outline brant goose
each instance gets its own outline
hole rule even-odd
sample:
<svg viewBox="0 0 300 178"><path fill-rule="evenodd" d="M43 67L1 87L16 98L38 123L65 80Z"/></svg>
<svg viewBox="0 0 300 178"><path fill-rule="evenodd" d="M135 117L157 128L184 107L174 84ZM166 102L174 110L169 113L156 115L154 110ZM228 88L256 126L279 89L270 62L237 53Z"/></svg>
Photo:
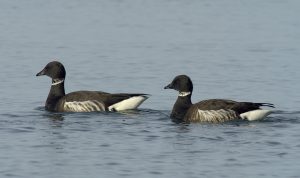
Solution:
<svg viewBox="0 0 300 178"><path fill-rule="evenodd" d="M175 77L171 83L163 89L173 89L179 91L179 94L177 100L174 105L171 115L172 120L176 122L209 122L216 123L234 120L237 119L253 121L262 119L269 115L271 112L270 110L266 110L260 109L261 106L274 107L274 105L269 103L261 103L243 102L239 102L230 100L218 99L213 99L201 101L193 105L191 101L191 97L193 90L193 85L191 80L188 76L184 75L180 75Z"/></svg>
<svg viewBox="0 0 300 178"><path fill-rule="evenodd" d="M67 94L65 94L64 83L66 72L64 67L61 63L57 61L49 62L42 71L36 74L36 76L47 75L52 79L52 83L50 91L47 99L45 105L45 109L49 111L58 112L81 112L104 111L118 111L131 109L135 109L144 101L148 98L148 94L137 94L139 93L131 94L126 93L112 94L108 93L99 91L78 91Z"/></svg>

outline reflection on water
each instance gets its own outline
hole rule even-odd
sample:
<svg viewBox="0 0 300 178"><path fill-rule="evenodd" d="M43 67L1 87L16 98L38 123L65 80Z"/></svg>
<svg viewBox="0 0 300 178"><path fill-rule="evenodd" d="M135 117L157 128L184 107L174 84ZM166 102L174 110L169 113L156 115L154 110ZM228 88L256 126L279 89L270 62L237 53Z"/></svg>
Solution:
<svg viewBox="0 0 300 178"><path fill-rule="evenodd" d="M3 136L9 136L9 142L6 138L1 140L1 151L5 150L6 156L11 156L16 160L27 164L31 167L51 167L57 171L48 175L81 175L82 167L94 173L92 175L100 174L108 176L116 176L159 175L174 176L174 172L189 165L188 170L184 169L176 173L182 176L199 173L205 176L212 174L216 175L231 174L226 168L243 169L244 171L237 171L236 175L255 175L248 166L257 167L264 165L265 169L272 169L274 165L280 168L282 164L275 163L292 158L296 152L297 140L300 135L293 131L298 123L295 118L299 118L299 111L293 112L276 111L274 116L259 122L231 122L220 124L174 124L168 116L170 111L164 111L144 109L122 113L50 113L40 108L30 114L18 115L2 115L2 117L9 118L11 122L2 122L0 131ZM10 173L10 168L2 164L3 173ZM212 167L222 168L222 174L215 173ZM40 168L38 175L47 171L47 169ZM292 163L285 163L292 168ZM19 157L13 157L16 152ZM72 167L78 167L75 171ZM262 169L259 173L265 173ZM33 173L29 171L27 175ZM294 175L292 171L289 175ZM26 173L25 169L21 172Z"/></svg>
<svg viewBox="0 0 300 178"><path fill-rule="evenodd" d="M54 122L59 121L63 121L64 119L63 114L58 113L52 114L54 113L46 113L48 114L44 114L43 116L53 121Z"/></svg>

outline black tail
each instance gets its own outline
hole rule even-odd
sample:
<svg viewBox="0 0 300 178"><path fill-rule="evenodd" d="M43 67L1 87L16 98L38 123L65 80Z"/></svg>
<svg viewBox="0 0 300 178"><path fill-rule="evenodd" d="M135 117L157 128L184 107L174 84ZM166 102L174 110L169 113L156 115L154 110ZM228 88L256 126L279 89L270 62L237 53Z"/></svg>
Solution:
<svg viewBox="0 0 300 178"><path fill-rule="evenodd" d="M268 103L254 103L257 104L259 106L263 106L268 107L275 108L274 104Z"/></svg>

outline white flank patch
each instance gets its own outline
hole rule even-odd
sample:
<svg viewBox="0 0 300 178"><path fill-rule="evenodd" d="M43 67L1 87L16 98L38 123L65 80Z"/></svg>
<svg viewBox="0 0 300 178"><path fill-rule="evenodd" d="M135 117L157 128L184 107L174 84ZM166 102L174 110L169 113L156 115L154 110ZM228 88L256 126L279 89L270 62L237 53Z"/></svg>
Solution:
<svg viewBox="0 0 300 178"><path fill-rule="evenodd" d="M65 102L64 105L64 109L65 111L74 112L84 112L101 111L105 111L105 107L103 103L99 101L95 100L90 100L86 101L81 101Z"/></svg>
<svg viewBox="0 0 300 178"><path fill-rule="evenodd" d="M141 103L145 101L148 97L144 96L135 96L130 98L129 98L120 102L116 103L115 104L108 107L108 110L111 111L118 111L125 110L136 109Z"/></svg>
<svg viewBox="0 0 300 178"><path fill-rule="evenodd" d="M265 118L266 117L273 112L269 110L264 110L258 109L260 110L255 110L240 114L240 116L242 119L246 119L250 121L260 120Z"/></svg>

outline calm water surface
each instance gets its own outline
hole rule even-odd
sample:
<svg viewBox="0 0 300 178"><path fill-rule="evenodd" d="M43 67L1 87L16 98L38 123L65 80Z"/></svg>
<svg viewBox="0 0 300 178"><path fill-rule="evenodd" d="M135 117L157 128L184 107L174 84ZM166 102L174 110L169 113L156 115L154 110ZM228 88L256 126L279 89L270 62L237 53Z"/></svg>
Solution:
<svg viewBox="0 0 300 178"><path fill-rule="evenodd" d="M0 74L0 177L171 177L300 177L300 86L299 82L300 54L300 2L296 0L268 0L262 1L230 0L226 1L210 0L192 0L188 1L172 0L150 1L142 0L78 1L1 0L0 5ZM174 76L183 73L189 75L194 83L193 102L209 98L227 98L243 101L270 102L276 105L275 113L261 122L238 122L219 124L200 124L180 125L172 123L169 118L170 111L176 99L177 92L163 90L164 86L172 80ZM100 90L110 92L144 92L152 95L138 110L119 113L50 113L44 110L43 106L50 88L50 79L46 77L35 78L36 74L52 59L59 59L67 69L66 92L81 90Z"/></svg>

